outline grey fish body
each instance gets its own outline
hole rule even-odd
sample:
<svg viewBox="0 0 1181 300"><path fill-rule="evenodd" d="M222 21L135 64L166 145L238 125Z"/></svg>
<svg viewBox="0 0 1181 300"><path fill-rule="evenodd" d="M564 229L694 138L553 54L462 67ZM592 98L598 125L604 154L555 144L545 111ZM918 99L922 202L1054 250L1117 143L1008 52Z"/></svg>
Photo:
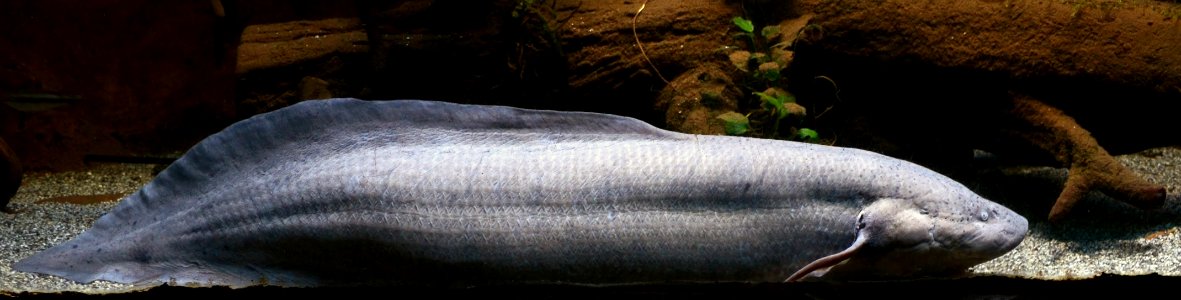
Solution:
<svg viewBox="0 0 1181 300"><path fill-rule="evenodd" d="M311 286L374 282L497 282L520 281L606 283L666 281L782 281L815 260L864 242L858 221L883 199L956 198L922 206L924 212L969 210L972 218L991 213L984 221L952 230L960 234L990 221L1004 221L1005 236L974 233L967 240L986 242L988 250L948 269L962 269L1010 250L1025 232L1025 220L944 177L916 165L864 151L771 140L681 134L660 130L633 119L599 114L540 111L419 101L369 102L341 99L305 103L243 121L203 141L137 193L130 195L79 237L14 264L17 270L50 274L81 282L101 280L129 283L165 282L239 286L262 284ZM939 240L932 229L924 228L921 239Z"/></svg>

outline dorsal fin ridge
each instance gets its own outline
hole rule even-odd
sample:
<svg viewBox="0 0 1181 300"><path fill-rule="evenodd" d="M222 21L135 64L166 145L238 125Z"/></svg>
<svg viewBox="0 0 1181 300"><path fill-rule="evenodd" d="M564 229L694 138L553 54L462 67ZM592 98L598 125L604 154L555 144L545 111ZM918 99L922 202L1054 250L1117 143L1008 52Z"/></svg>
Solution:
<svg viewBox="0 0 1181 300"><path fill-rule="evenodd" d="M276 149L289 150L293 147L313 148L347 141L352 136L428 129L461 131L465 132L487 130L508 132L571 135L582 134L624 136L646 139L682 138L687 135L663 130L632 118L597 113L536 110L499 106L468 105L434 101L412 100L370 101L342 98L302 102L273 112L257 115L234 124L200 142L141 189L126 198L109 213L98 220L93 227L76 240L102 239L118 235L156 221L153 216L166 216L200 203L205 194L218 189L225 180L209 180L265 165L268 161L306 158L296 157L277 157ZM413 134L398 137L398 143L438 142L429 134ZM312 149L302 153L329 153L330 149Z"/></svg>

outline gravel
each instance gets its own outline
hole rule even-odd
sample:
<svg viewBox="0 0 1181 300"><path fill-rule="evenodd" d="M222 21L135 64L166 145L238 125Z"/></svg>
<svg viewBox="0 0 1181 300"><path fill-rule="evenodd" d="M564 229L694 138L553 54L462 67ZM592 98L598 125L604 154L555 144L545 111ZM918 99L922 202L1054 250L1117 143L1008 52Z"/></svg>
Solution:
<svg viewBox="0 0 1181 300"><path fill-rule="evenodd" d="M1181 185L1181 148L1170 147L1151 149L1134 154L1117 156L1119 161L1152 182L1166 186L1168 199L1161 209L1150 211L1137 209L1099 193L1093 192L1076 206L1065 221L1060 224L1052 224L1045 221L1049 208L1059 192L1067 174L1064 169L1046 168L1004 168L971 182L980 193L1016 210L1031 221L1030 235L1017 248L1003 256L972 268L975 273L1037 279L1087 279L1101 274L1124 275L1148 275L1181 276Z"/></svg>
<svg viewBox="0 0 1181 300"><path fill-rule="evenodd" d="M115 206L117 202L109 201L82 205L43 200L72 196L88 195L131 194L153 178L153 165L111 164L97 164L87 171L26 174L22 187L9 205L13 209L18 210L16 214L0 214L0 294L24 292L53 292L70 291L90 293L106 293L133 290L132 286L107 282L99 282L83 285L62 278L14 271L10 266L18 260L54 245L67 241L88 228L93 222Z"/></svg>

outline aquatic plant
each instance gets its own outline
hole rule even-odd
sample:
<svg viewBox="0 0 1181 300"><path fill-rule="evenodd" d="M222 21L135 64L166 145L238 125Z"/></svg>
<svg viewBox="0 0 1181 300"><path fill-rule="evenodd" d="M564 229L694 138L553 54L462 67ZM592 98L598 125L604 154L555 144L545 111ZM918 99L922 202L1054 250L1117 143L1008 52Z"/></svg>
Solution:
<svg viewBox="0 0 1181 300"><path fill-rule="evenodd" d="M744 134L750 130L750 124L748 116L735 112L728 112L715 117L718 119L722 120L724 125L725 131L727 135L732 135L736 136Z"/></svg>
<svg viewBox="0 0 1181 300"><path fill-rule="evenodd" d="M509 59L508 64L513 71L518 73L520 79L534 78L544 76L540 70L544 68L544 64L534 64L532 68L526 66L530 60L547 59L558 61L564 61L565 54L561 46L560 27L574 15L572 14L563 18L559 18L556 1L538 0L518 0L510 14L513 23L510 31L517 35L517 42L513 51L514 55ZM537 69L529 73L527 69Z"/></svg>
<svg viewBox="0 0 1181 300"><path fill-rule="evenodd" d="M753 94L758 95L762 103L762 107L769 111L775 122L772 128L778 128L780 121L788 116L788 111L785 107L785 104L795 102L795 97L784 92L777 92L776 88L772 88L765 92L754 92Z"/></svg>
<svg viewBox="0 0 1181 300"><path fill-rule="evenodd" d="M806 110L795 102L795 96L785 90L786 84L783 72L792 60L792 52L787 49L797 38L787 42L773 43L781 38L781 28L776 25L765 26L757 30L754 22L742 17L735 17L730 20L740 31L735 36L747 43L749 49L733 51L729 56L731 64L748 75L742 87L752 95L751 103L757 103L759 109L744 116L754 116L758 121L755 126L749 125L749 119L745 119L748 127L759 127L758 132L769 138L776 138L780 136L780 131L786 129L789 139L804 141L815 141L819 138L817 132L808 128L794 126L802 122L806 116ZM719 116L724 122L727 134L738 135L748 133L750 130L730 130L740 125L733 122L740 120L732 116L725 117ZM793 126L782 128L785 119Z"/></svg>

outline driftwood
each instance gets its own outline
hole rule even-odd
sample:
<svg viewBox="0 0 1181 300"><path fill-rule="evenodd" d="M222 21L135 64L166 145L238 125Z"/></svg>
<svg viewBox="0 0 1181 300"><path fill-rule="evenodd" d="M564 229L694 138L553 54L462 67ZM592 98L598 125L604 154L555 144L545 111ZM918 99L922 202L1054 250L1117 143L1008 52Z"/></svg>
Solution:
<svg viewBox="0 0 1181 300"><path fill-rule="evenodd" d="M308 21L297 21L249 26L243 30L238 51L236 71L239 75L262 69L273 68L298 64L332 55L362 53L368 50L365 33L358 18L329 18L328 19Z"/></svg>
<svg viewBox="0 0 1181 300"><path fill-rule="evenodd" d="M1019 120L1011 126L1001 127L1010 135L1022 141L1027 141L1040 150L1053 154L1056 160L1069 168L1069 174L1064 189L1049 214L1050 220L1060 220L1090 189L1098 190L1138 207L1147 209L1161 207L1165 198L1165 188L1161 185L1150 183L1118 162L1102 148L1086 130L1078 126L1076 122L1060 110L1028 96L1014 95L1014 105L1010 114Z"/></svg>
<svg viewBox="0 0 1181 300"><path fill-rule="evenodd" d="M1122 154L1151 147L1181 144L1173 114L1181 107L1181 22L1180 4L1150 1L916 1L895 0L889 1L801 1L800 5L815 13L811 34L798 49L797 61L802 61L799 78L828 74L846 91L837 106L855 106L875 122L900 124L884 131L906 131L915 136L931 133L927 142L911 137L910 142L988 149L1003 155L1026 156L1013 149L1036 150L1071 171L1066 186L1050 213L1050 220L1060 219L1088 190L1096 190L1141 208L1159 207L1165 198L1164 187L1147 182L1114 160L1105 148Z"/></svg>

